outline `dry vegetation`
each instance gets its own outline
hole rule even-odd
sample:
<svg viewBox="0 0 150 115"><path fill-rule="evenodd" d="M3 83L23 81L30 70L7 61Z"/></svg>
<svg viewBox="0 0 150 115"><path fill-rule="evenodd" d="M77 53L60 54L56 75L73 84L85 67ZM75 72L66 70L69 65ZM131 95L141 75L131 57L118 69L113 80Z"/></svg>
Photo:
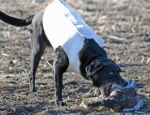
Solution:
<svg viewBox="0 0 150 115"><path fill-rule="evenodd" d="M86 93L91 89L92 83L83 79L80 75L72 73L65 73L63 80L64 87L63 94L63 98L67 105L68 106L62 107L56 107L54 104L54 83L53 79L52 68L47 64L45 60L54 60L54 54L52 48L48 48L42 58L37 72L36 79L37 94L30 94L28 88L28 72L30 69L30 41L29 30L30 26L26 27L19 28L11 26L0 21L0 85L0 114L9 115L34 115L36 114L43 115L67 114L71 115L75 114L81 115L90 114L94 115L95 114L113 114L109 109L102 107L96 108L91 110L87 110L80 107L79 106ZM109 57L119 64L121 68L126 71L121 75L126 79L132 79L139 82L138 88L139 86L138 92L145 95L147 98L142 109L134 114L140 113L145 114L150 113L150 52L150 26L149 28L150 20L150 0L78 0L63 0L70 4L84 19L105 41L105 45L104 47ZM30 15L35 13L41 9L45 8L49 0L0 0L0 10L9 14L13 16L23 18Z"/></svg>

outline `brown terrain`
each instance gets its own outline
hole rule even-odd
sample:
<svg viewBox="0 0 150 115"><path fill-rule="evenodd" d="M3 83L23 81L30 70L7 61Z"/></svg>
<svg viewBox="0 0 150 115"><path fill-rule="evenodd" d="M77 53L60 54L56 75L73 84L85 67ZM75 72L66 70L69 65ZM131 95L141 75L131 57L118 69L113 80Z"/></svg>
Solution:
<svg viewBox="0 0 150 115"><path fill-rule="evenodd" d="M36 78L36 82L37 94L33 94L29 93L28 76L28 72L30 69L30 37L29 32L30 26L24 27L15 27L7 24L0 21L0 90L0 115L65 115L63 114L72 115L84 115L113 114L108 108L102 107L94 108L89 110L83 108L79 106L83 99L87 96L90 89L93 91L95 89L92 85L92 83L86 80L79 75L74 73L65 73L63 79L64 88L63 91L63 98L67 105L63 107L56 107L54 103L55 100L54 95L54 83L52 69L47 62L47 60L54 60L54 52L51 47L47 49L40 62L37 72ZM132 79L138 82L138 93L145 95L146 97L143 107L138 111L131 113L125 113L128 114L150 114L150 0L77 0L64 0L72 6L83 18L105 41L104 49L107 51L108 57L115 61L125 72L121 73L124 79L128 80ZM20 18L24 18L32 14L34 14L38 11L45 8L50 0L0 0L0 10L12 16ZM91 94L95 95L92 91ZM121 113L114 113L119 114Z"/></svg>

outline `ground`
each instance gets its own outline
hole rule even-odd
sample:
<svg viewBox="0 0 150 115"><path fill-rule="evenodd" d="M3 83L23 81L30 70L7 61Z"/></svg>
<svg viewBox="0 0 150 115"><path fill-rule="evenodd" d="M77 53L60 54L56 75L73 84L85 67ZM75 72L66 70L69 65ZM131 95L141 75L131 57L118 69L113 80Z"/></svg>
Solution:
<svg viewBox="0 0 150 115"><path fill-rule="evenodd" d="M3 115L57 115L57 114L61 115L65 114L69 115L102 114L108 115L109 114L114 114L107 108L101 107L89 110L84 109L79 106L82 100L86 95L90 89L94 90L91 82L86 80L79 75L75 73L65 73L63 79L64 88L63 91L63 98L67 105L63 107L56 107L54 104L54 85L52 69L47 62L47 60L54 60L54 52L51 47L47 49L42 58L39 65L36 76L36 82L37 94L33 94L29 93L28 76L28 72L30 69L30 53L31 49L29 32L30 26L20 28L9 25L0 21L0 85L0 114ZM138 92L146 96L144 105L140 110L131 114L150 114L150 52L150 29L149 25L150 19L150 0L78 0L64 0L72 6L94 30L98 34L105 40L104 48L107 53L109 58L115 61L125 72L121 73L124 79L128 80L132 79L138 82ZM0 0L0 10L15 17L24 18L46 7L49 1L50 0Z"/></svg>

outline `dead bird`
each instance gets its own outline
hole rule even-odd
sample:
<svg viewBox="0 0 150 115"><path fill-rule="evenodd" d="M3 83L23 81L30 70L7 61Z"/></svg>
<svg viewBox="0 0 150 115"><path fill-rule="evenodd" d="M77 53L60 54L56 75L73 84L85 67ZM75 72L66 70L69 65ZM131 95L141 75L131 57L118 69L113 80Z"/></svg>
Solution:
<svg viewBox="0 0 150 115"><path fill-rule="evenodd" d="M123 88L121 88L117 86L112 86L111 91L110 90L111 94L106 98L101 97L103 96L97 97L93 97L84 99L81 104L80 106L85 107L83 108L88 108L98 106L104 106L110 108L111 111L116 112L121 112L119 111L126 112L139 110L143 105L144 104L144 100L145 96L137 93L136 87L135 86L135 82L132 80L129 81L127 86Z"/></svg>

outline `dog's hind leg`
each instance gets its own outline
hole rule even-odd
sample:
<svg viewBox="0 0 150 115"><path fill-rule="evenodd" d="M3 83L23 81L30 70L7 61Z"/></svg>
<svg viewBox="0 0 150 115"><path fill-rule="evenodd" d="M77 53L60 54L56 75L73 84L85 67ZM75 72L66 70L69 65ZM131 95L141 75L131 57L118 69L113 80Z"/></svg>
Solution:
<svg viewBox="0 0 150 115"><path fill-rule="evenodd" d="M46 45L46 40L44 39L46 39L42 31L44 30L40 30L42 33L38 35L35 35L34 31L33 30L33 35L31 39L32 39L31 44L32 42L31 55L31 74L29 79L30 85L30 92L36 92L35 83L35 75L37 70L38 64L39 66L39 62L40 60L42 55L43 55Z"/></svg>
<svg viewBox="0 0 150 115"><path fill-rule="evenodd" d="M30 85L29 83L30 88L30 92L36 92L35 83L35 76L37 69L40 60L42 55L43 55L45 48L48 44L49 43L45 35L42 24L42 20L43 12L41 12L35 16L32 23L32 28L31 45L32 43L31 48L31 74L29 79Z"/></svg>
<svg viewBox="0 0 150 115"><path fill-rule="evenodd" d="M43 54L46 46L46 42L43 35L39 35L38 37L36 36L32 36L35 38L31 38L35 40L32 40L31 57L31 74L29 79L30 85L30 92L36 92L35 83L35 75L37 70L38 64L39 66L39 62L41 58L41 57Z"/></svg>

